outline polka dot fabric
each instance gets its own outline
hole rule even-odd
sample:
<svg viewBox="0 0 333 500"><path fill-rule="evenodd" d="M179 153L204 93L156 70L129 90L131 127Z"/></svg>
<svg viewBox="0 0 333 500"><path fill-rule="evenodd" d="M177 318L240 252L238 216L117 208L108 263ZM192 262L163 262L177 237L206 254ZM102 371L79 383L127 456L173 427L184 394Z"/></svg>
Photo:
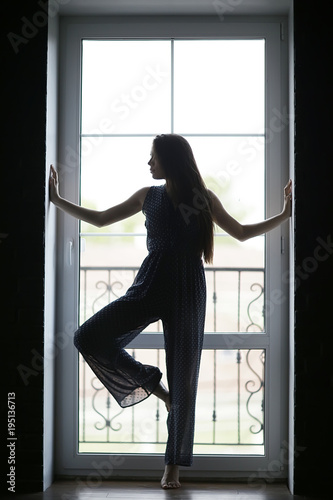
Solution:
<svg viewBox="0 0 333 500"><path fill-rule="evenodd" d="M206 288L203 264L201 258L194 250L198 236L197 218L195 213L185 217L179 208L174 207L164 186L152 186L148 191L143 207L146 218L148 255L142 264L133 284L124 296L109 304L82 325L75 334L74 343L93 371L117 401L121 407L131 406L147 398L157 387L162 375L157 367L142 364L130 356L125 350L130 341L151 323L161 319L163 324L166 358L167 376L171 402L171 409L167 416L168 439L164 463L188 466L192 464L196 394L204 330L206 299Z"/></svg>

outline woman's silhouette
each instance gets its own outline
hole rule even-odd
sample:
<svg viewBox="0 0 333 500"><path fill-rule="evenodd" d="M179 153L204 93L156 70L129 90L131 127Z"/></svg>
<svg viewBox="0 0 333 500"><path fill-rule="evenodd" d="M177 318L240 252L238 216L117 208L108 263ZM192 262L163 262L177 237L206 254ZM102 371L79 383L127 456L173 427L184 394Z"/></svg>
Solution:
<svg viewBox="0 0 333 500"><path fill-rule="evenodd" d="M148 255L142 264L133 284L124 296L109 304L89 319L77 330L74 340L75 345L91 368L122 408L132 406L153 394L164 401L168 412L168 440L165 455L165 471L161 481L163 489L180 487L178 465L190 466L192 462L195 405L200 361L203 339L206 302L206 289L203 262L211 262L213 257L213 222L219 226L231 236L243 241L271 230L290 217L291 211L291 180L284 189L284 205L281 213L271 218L255 224L242 225L227 213L217 196L206 188L198 169L189 143L181 136L174 134L157 135L153 142L149 165L153 179L165 179L165 185L142 188L125 201L104 211L90 210L74 204L60 197L57 171L51 166L50 174L50 198L55 205L76 218L100 227L108 225L129 217L142 210L146 218ZM161 382L161 371L156 367L142 364L130 356L125 350L128 343L151 323L162 319L165 343L168 389Z"/></svg>

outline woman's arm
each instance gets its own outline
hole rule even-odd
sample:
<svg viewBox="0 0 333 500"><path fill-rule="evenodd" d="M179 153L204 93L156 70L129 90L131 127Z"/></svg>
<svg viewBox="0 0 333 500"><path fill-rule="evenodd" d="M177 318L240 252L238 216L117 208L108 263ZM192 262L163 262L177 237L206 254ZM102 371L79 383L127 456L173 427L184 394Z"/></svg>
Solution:
<svg viewBox="0 0 333 500"><path fill-rule="evenodd" d="M290 179L284 190L284 205L281 213L263 221L258 223L242 225L227 212L218 198L212 191L210 191L212 202L212 210L213 220L216 224L230 235L240 241L244 241L248 239L265 233L277 227L284 221L288 219L291 215L292 183Z"/></svg>
<svg viewBox="0 0 333 500"><path fill-rule="evenodd" d="M75 204L63 198L59 194L59 187L58 174L51 164L49 181L50 199L57 207L76 218L82 220L98 227L103 227L127 218L141 211L149 187L143 188L136 192L127 201L103 211L100 211L88 209Z"/></svg>

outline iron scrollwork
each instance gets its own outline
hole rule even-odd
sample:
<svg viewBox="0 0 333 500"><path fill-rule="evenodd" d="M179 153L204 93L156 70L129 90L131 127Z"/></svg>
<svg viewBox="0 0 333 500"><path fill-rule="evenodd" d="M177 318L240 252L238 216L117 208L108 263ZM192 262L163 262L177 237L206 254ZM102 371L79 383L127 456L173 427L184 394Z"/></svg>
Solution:
<svg viewBox="0 0 333 500"><path fill-rule="evenodd" d="M100 380L95 376L91 381L91 385L95 392L92 398L92 406L94 411L99 415L100 415L104 422L101 423L97 422L93 425L99 432L109 427L113 431L117 432L122 429L122 425L119 421L116 425L113 425L113 421L122 413L123 413L124 409L122 409L110 419L110 414L111 402L110 395L108 392L105 406L107 410L107 417L97 409L96 404L96 399L102 390L106 390L103 385L100 387L96 386L95 382Z"/></svg>
<svg viewBox="0 0 333 500"><path fill-rule="evenodd" d="M249 416L255 420L260 427L256 430L255 429L256 424L252 424L249 429L252 434L258 434L262 431L264 426L264 422L251 413L250 407L251 400L255 394L259 393L264 387L264 377L265 353L264 349L260 354L259 358L263 366L262 371L262 376L254 370L250 363L249 357L252 349L248 349L246 356L246 363L248 367L257 378L258 382L257 383L253 380L248 380L245 384L245 388L248 393L250 393L248 398L246 402L246 409ZM252 389L249 387L252 386ZM263 411L263 405L262 408Z"/></svg>
<svg viewBox="0 0 333 500"><path fill-rule="evenodd" d="M124 286L124 284L120 281L115 281L112 283L107 283L106 281L100 280L95 285L97 289L99 289L104 288L104 289L103 293L98 296L97 296L92 305L92 310L94 315L96 311L96 305L98 301L108 293L110 296L111 292L117 299L120 295L115 292L115 289L122 290Z"/></svg>
<svg viewBox="0 0 333 500"><path fill-rule="evenodd" d="M253 290L254 292L255 288L259 288L260 293L248 304L247 309L247 314L250 321L250 322L246 329L246 332L250 332L249 331L251 327L256 327L259 331L263 332L263 328L257 323L253 320L251 311L251 307L254 303L260 299L264 292L264 288L261 284L257 283L253 283L250 288L252 292Z"/></svg>

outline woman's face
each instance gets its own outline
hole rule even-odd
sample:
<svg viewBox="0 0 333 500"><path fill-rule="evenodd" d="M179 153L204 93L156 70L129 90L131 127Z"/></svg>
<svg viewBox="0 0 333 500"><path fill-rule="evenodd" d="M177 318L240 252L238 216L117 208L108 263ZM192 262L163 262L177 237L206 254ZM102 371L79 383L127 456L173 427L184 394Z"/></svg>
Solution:
<svg viewBox="0 0 333 500"><path fill-rule="evenodd" d="M148 162L149 167L150 165L150 170L153 178L156 179L165 179L165 173L161 165L160 164L153 147L152 147L150 160Z"/></svg>

